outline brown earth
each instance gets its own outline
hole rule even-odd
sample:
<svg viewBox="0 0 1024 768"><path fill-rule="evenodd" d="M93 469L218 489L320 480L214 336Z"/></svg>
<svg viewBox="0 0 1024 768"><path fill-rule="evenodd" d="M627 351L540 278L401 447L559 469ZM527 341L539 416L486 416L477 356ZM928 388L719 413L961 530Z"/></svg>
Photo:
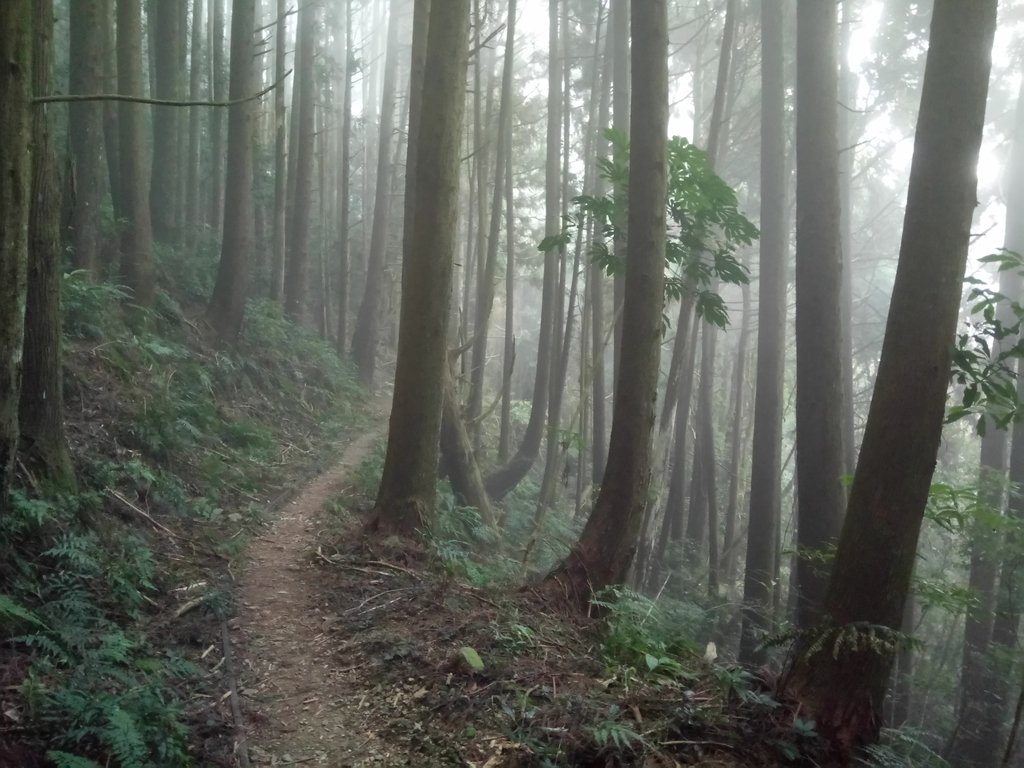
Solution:
<svg viewBox="0 0 1024 768"><path fill-rule="evenodd" d="M255 766L320 766L361 768L399 766L492 768L538 766L720 766L812 765L782 759L770 741L787 735L787 715L751 709L705 673L670 682L650 683L638 669L609 670L602 658L600 621L568 616L561 607L545 604L531 590L483 590L467 585L455 568L441 566L433 552L422 545L362 536L363 516L335 512L338 500L351 511L367 504L350 485L355 471L385 433L380 404L375 425L350 444L339 461L284 507L274 525L254 542L238 587L239 615L231 624L231 638L244 724L235 746ZM468 647L479 653L484 668L472 670L460 653Z"/></svg>

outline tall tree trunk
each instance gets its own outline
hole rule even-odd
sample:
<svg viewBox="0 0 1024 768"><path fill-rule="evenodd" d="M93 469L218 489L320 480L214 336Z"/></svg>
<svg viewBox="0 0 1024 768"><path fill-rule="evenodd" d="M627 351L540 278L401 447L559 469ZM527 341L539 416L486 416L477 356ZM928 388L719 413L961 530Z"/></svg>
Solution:
<svg viewBox="0 0 1024 768"><path fill-rule="evenodd" d="M593 593L625 579L638 544L650 476L649 468L661 337L661 317L664 299L664 252L666 232L665 207L667 160L667 3L663 0L635 3L631 10L632 39L644 42L632 50L632 110L630 133L632 140L629 180L629 237L623 311L623 336L631 342L621 350L621 369L630 371L629 380L622 379L617 389L609 451L609 464L596 504L579 539L561 565L548 575L541 587L550 595L564 597L580 606L587 604Z"/></svg>
<svg viewBox="0 0 1024 768"><path fill-rule="evenodd" d="M153 261L153 242L148 191L150 182L147 172L143 134L145 122L143 105L122 101L119 106L119 124L121 171L121 189L123 197L125 223L121 239L121 271L126 283L132 290L134 303L144 307L152 306L155 290L155 267ZM132 96L143 96L142 37L141 7L138 0L117 0L117 48L119 93Z"/></svg>
<svg viewBox="0 0 1024 768"><path fill-rule="evenodd" d="M996 0L937 0L934 7L899 261L871 406L825 604L825 616L836 632L862 632L865 624L897 629L901 623L920 530L940 440L953 341L956 329L977 184L976 171L983 128L996 17ZM824 642L827 650L816 652L806 645L796 651L784 684L823 733L846 755L878 735L882 701L892 662L892 654L845 649L833 654L833 642ZM928 322L921 323L921 307L928 307Z"/></svg>
<svg viewBox="0 0 1024 768"><path fill-rule="evenodd" d="M64 431L61 377L61 321L59 301L61 277L60 209L62 204L49 108L41 104L32 111L32 162L27 295L25 307L23 373L19 410L22 455L29 466L58 488L71 489L75 484L74 471L68 451ZM53 0L35 0L33 10L32 83L34 93L49 93L52 89Z"/></svg>
<svg viewBox="0 0 1024 768"><path fill-rule="evenodd" d="M733 374L732 420L730 427L730 461L729 486L725 526L723 576L730 589L735 578L738 547L736 545L739 496L739 487L743 474L743 416L746 411L744 394L746 385L746 369L750 331L750 292L748 283L742 286L743 303L741 327L736 354L736 363Z"/></svg>
<svg viewBox="0 0 1024 768"><path fill-rule="evenodd" d="M506 230L505 319L502 372L502 391L499 435L498 460L504 462L508 460L511 444L511 420L512 376L515 360L515 261L514 214L514 186L511 170L512 150L510 139L506 153L506 165L508 170L505 180Z"/></svg>
<svg viewBox="0 0 1024 768"><path fill-rule="evenodd" d="M630 10L631 0L610 0L610 36L613 65L613 129L621 136L628 136L630 125ZM613 393L617 393L618 387L622 346L622 322L621 309L624 297L624 274L620 271L613 276L613 294L612 321L614 325L613 336ZM624 215L615 223L614 254L621 261L627 257L628 223ZM613 190L617 199L625 199L624 190L620 188Z"/></svg>
<svg viewBox="0 0 1024 768"><path fill-rule="evenodd" d="M654 555L649 582L652 586L660 579L665 566L666 549L670 543L677 544L683 540L687 523L685 502L686 492L686 480L687 448L698 335L700 325L692 320L692 306L687 315L686 329L679 327L676 334L683 333L684 339L679 358L686 363L676 383L677 391L669 477L669 492L666 499L661 531Z"/></svg>
<svg viewBox="0 0 1024 768"><path fill-rule="evenodd" d="M785 98L784 76L783 16L768 4L761 5L762 86L761 91L760 242L757 349L757 358L747 540L743 595L743 614L739 659L750 664L762 664L766 658L761 643L768 633L773 609L776 550L781 504L781 451L783 414L787 255L786 248Z"/></svg>
<svg viewBox="0 0 1024 768"><path fill-rule="evenodd" d="M603 269L595 259L589 259L587 285L591 314L591 376L592 396L591 483L596 486L602 482L607 456L607 424L605 356L609 340L605 308L605 283ZM608 55L609 43L606 39L603 71L601 76L600 101L598 112L598 123L594 133L601 151L606 156L610 154L610 144L604 137L609 121L612 91L613 57ZM604 196L607 191L607 180L599 172L594 179L596 196ZM602 246L606 246L597 227L593 227L595 245L599 239Z"/></svg>
<svg viewBox="0 0 1024 768"><path fill-rule="evenodd" d="M95 278L99 257L102 191L102 156L98 149L101 145L103 133L103 105L98 102L72 102L68 107L68 136L71 170L65 181L71 191L72 204L65 238L75 266ZM70 0L70 43L69 60L74 63L69 69L69 93L74 94L92 94L110 92L103 84L103 50L102 45L103 25L110 23L103 13L103 3L98 0Z"/></svg>
<svg viewBox="0 0 1024 768"><path fill-rule="evenodd" d="M340 163L338 185L338 261L336 350L341 357L345 354L348 335L349 289L349 267L350 189L352 103L352 72L355 62L352 46L352 9L351 0L345 0L345 30L344 34L345 56L342 108L340 115L339 152Z"/></svg>
<svg viewBox="0 0 1024 768"><path fill-rule="evenodd" d="M829 576L820 553L830 547L839 531L845 497L843 483L841 322L838 159L837 116L836 5L815 0L798 0L797 25L797 217L796 289L797 405L798 553L796 558L797 624L804 629L814 626L820 618Z"/></svg>
<svg viewBox="0 0 1024 768"><path fill-rule="evenodd" d="M211 160L210 184L211 194L207 220L210 228L215 233L219 234L222 228L224 209L224 150L223 109L213 109L211 116L210 128ZM225 99L228 88L227 68L224 63L224 0L210 0L210 51L212 92L214 100L220 101Z"/></svg>
<svg viewBox="0 0 1024 768"><path fill-rule="evenodd" d="M561 323L560 313L556 315L558 276L558 248L552 248L545 251L537 359L530 417L522 440L513 458L492 471L484 481L491 499L500 500L525 477L536 461L544 434L548 415L552 369L559 348L555 343L555 326ZM545 235L552 235L561 232L560 186L561 182L560 167L562 68L556 65L558 57L558 0L549 0L549 50L545 184Z"/></svg>
<svg viewBox="0 0 1024 768"><path fill-rule="evenodd" d="M905 643L900 649L897 656L895 676L893 690L893 704L892 727L898 728L907 724L909 720L913 689L913 646L909 643ZM915 601L913 593L907 595L905 603L901 631L908 637L912 637L915 629Z"/></svg>
<svg viewBox="0 0 1024 768"><path fill-rule="evenodd" d="M719 580L718 509L716 471L716 456L712 415L715 357L717 330L712 324L705 322L702 326L702 342L701 365L697 403L694 469L688 535L694 547L694 554L700 551L701 535L706 520L709 561L708 591L711 596L717 593ZM717 166L721 154L723 129L727 122L726 98L730 76L738 9L738 0L728 0L719 55L715 91L707 144L709 163L712 169Z"/></svg>
<svg viewBox="0 0 1024 768"><path fill-rule="evenodd" d="M187 174L184 225L190 229L189 241L194 241L195 230L199 226L201 189L200 178L200 163L202 139L200 122L201 108L193 107L189 109ZM204 67L202 37L202 21L204 17L204 0L192 0L192 22L189 73L190 77L189 98L194 101L199 100L201 95L202 72Z"/></svg>
<svg viewBox="0 0 1024 768"><path fill-rule="evenodd" d="M318 5L308 0L300 5L297 37L296 68L296 86L293 109L297 110L296 152L294 177L295 189L287 231L288 249L284 288L284 305L286 314L295 321L301 319L308 278L310 224L313 184L313 166L315 139L315 75L313 67ZM386 187L386 181L379 178L378 183Z"/></svg>
<svg viewBox="0 0 1024 768"><path fill-rule="evenodd" d="M494 298L494 287L498 250L502 204L505 192L504 178L507 171L507 147L511 130L512 91L516 10L516 0L510 0L508 7L504 59L498 119L498 128L495 146L495 167L486 255L479 277L471 365L471 384L467 407L467 419L472 422L474 439L478 439L483 400L484 378L489 325Z"/></svg>
<svg viewBox="0 0 1024 768"><path fill-rule="evenodd" d="M121 188L120 137L119 122L119 104L114 101L102 102L103 116L103 142L107 165L107 173L113 212L115 220L122 220L125 215L124 197ZM117 61L115 32L116 0L100 0L100 12L102 20L100 30L100 43L103 59L103 92L110 93L118 92ZM110 254L105 259L102 251L98 254L103 267L115 262L115 254Z"/></svg>
<svg viewBox="0 0 1024 768"><path fill-rule="evenodd" d="M217 278L209 309L211 320L223 340L230 344L236 343L241 332L248 289L251 254L255 246L253 153L255 102L247 101L232 106L229 111L226 183L232 194L226 196L224 210L224 233ZM230 99L240 99L253 92L255 48L254 44L255 0L233 0L231 34Z"/></svg>
<svg viewBox="0 0 1024 768"><path fill-rule="evenodd" d="M274 206L269 296L273 300L281 302L283 295L286 248L286 191L288 171L287 158L287 116L284 87L280 86L274 92ZM281 82L285 74L285 63L287 52L287 0L276 0L277 19L275 29L275 57L274 62L275 82ZM350 66L346 60L345 72L350 84ZM343 167L347 158L343 156Z"/></svg>
<svg viewBox="0 0 1024 768"><path fill-rule="evenodd" d="M0 223L0 326L0 519L9 511L9 492L12 486L16 452L19 436L18 409L24 329L27 254L29 243L29 204L31 164L30 105L32 78L32 3L28 0L11 0L0 3L0 46L7 64L0 71L0 128Z"/></svg>
<svg viewBox="0 0 1024 768"><path fill-rule="evenodd" d="M1010 521L1003 546L998 546L989 524L977 525L972 534L970 582L976 598L968 608L965 626L961 676L961 694L955 738L949 758L957 765L989 767L997 765L1002 751L1004 724L1011 698L1010 681L1005 669L1000 669L993 651L1002 651L1006 658L1012 657L1016 646L1021 609L1020 598L1021 539L1017 527L1024 518L1024 504L1018 491L1005 494L1007 479L1005 475L1006 432L990 423L982 442L982 467L979 479L980 490L989 494L989 504L999 511L1005 503ZM1007 190L1007 213L1004 247L1013 252L1024 252L1024 215L1020 212L1024 201L1024 87L1023 83L1019 91L1011 157L1006 170ZM1009 453L1009 488L1019 488L1024 479L1024 424L1014 422ZM999 293L1016 303L1021 300L1022 286L1019 274L1013 269L999 272ZM1012 327L1016 321L1011 310L1003 304L997 312L1004 327ZM1003 352L1015 339L1009 338L996 341L994 353ZM1018 370L1017 390L1019 402L1024 396L1024 383ZM995 589L997 569L999 573L999 586Z"/></svg>
<svg viewBox="0 0 1024 768"><path fill-rule="evenodd" d="M395 86L398 50L398 30L399 18L397 1L391 5L384 73L384 83L381 104L375 197L374 201L372 233L366 273L366 281L352 340L352 357L357 366L360 380L367 388L372 387L376 369L376 357L379 335L381 303L386 255L388 227L390 216L390 163L395 101Z"/></svg>
<svg viewBox="0 0 1024 768"><path fill-rule="evenodd" d="M415 205L415 219L410 228L402 280L402 303L395 385L386 459L372 526L386 532L407 535L429 530L434 522L438 445L444 386L447 370L447 328L457 224L459 162L467 55L469 0L445 0L429 3L428 33L421 104L410 107L410 146L416 147L412 173L406 176ZM418 17L428 8L427 3L417 1L414 28L422 29L425 21Z"/></svg>
<svg viewBox="0 0 1024 768"><path fill-rule="evenodd" d="M153 106L152 111L153 142L151 184L149 192L150 215L154 237L161 242L176 243L179 233L176 213L176 195L180 165L178 121L180 111L173 107ZM177 56L184 30L179 27L180 13L179 3L165 1L153 3L155 16L147 18L152 27L150 37L155 65L154 80L155 84L154 97L163 100L177 100L181 98L181 72L178 67Z"/></svg>
<svg viewBox="0 0 1024 768"><path fill-rule="evenodd" d="M857 82L849 67L849 55L851 32L854 16L851 0L842 0L842 13L839 46L839 64L837 128L840 145L839 159L840 207L840 246L841 274L840 297L842 384L842 430L844 475L852 475L856 461L856 450L854 420L853 389L852 294L853 251L852 246L852 187L856 146L850 124L850 116L854 109L853 101Z"/></svg>

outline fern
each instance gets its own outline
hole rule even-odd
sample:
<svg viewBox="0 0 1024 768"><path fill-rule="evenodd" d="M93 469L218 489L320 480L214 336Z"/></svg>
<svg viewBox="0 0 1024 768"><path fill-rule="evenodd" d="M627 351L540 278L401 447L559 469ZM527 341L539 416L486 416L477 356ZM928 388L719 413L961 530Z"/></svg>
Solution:
<svg viewBox="0 0 1024 768"><path fill-rule="evenodd" d="M32 611L5 594L0 593L0 626L6 629L21 623L25 623L43 629L47 629L46 623Z"/></svg>
<svg viewBox="0 0 1024 768"><path fill-rule="evenodd" d="M119 762L122 768L145 768L148 756L148 752L137 722L131 714L119 706L114 706L107 713L108 722L103 731L102 737L103 741L110 749Z"/></svg>
<svg viewBox="0 0 1024 768"><path fill-rule="evenodd" d="M55 768L103 768L100 764L92 760L69 753L57 750L51 750L46 753L46 758L54 763Z"/></svg>

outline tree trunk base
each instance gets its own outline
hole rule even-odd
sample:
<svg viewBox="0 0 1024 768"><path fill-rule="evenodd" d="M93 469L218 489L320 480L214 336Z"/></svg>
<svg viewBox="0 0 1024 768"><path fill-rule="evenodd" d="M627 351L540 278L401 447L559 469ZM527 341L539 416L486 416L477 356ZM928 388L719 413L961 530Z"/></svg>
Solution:
<svg viewBox="0 0 1024 768"><path fill-rule="evenodd" d="M380 501L376 504L365 527L365 532L386 536L392 535L410 539L422 537L429 529L430 510L420 499L414 498Z"/></svg>

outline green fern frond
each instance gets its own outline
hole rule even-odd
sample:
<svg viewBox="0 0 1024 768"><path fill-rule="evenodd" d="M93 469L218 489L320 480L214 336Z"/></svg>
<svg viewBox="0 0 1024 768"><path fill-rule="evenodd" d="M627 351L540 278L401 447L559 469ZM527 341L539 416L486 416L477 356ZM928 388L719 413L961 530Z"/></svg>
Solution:
<svg viewBox="0 0 1024 768"><path fill-rule="evenodd" d="M0 627L8 628L20 624L28 624L43 629L48 629L47 625L37 614L8 595L0 593Z"/></svg>
<svg viewBox="0 0 1024 768"><path fill-rule="evenodd" d="M56 750L51 750L46 753L47 759L54 763L55 768L103 768L100 764L92 760L69 753Z"/></svg>
<svg viewBox="0 0 1024 768"><path fill-rule="evenodd" d="M103 731L103 740L123 768L144 768L147 762L148 752L138 723L132 715L121 707L115 704L107 710L107 725Z"/></svg>

